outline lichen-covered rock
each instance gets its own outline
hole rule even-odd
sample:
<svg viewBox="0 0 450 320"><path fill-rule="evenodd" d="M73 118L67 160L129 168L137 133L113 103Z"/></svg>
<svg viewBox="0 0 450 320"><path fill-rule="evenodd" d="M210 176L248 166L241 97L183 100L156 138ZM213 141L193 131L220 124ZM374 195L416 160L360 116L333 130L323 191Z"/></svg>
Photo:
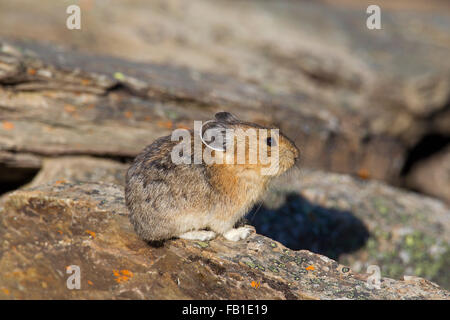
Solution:
<svg viewBox="0 0 450 320"><path fill-rule="evenodd" d="M159 248L148 247L133 236L125 216L110 213L121 209L118 187L94 186L84 181L102 181L122 185L126 164L147 144L176 128L192 127L193 120L207 120L217 111L225 109L253 122L273 122L300 146L304 166L397 182L409 150L430 133L448 137L450 82L448 1L432 1L423 6L417 1L383 1L383 30L365 29L364 13L368 4L360 1L261 1L241 2L194 0L148 1L124 0L114 5L82 3L84 32L76 34L59 25L66 4L43 0L0 4L0 46L0 193L14 189L38 174L29 186L38 189L1 196L3 204L0 232L2 268L0 293L8 297L41 297L44 291L48 297L151 297L206 297L206 287L218 297L292 297L285 287L291 277L281 269L279 275L256 269L245 269L226 254L250 256L251 243L265 243L268 239L254 234L247 244L234 244L219 240L195 244L176 239ZM449 268L448 207L437 201L346 176L306 171L301 178L279 185L256 214L248 217L258 230L292 249L307 249L335 259L360 273L371 264L379 265L383 276L409 280L391 283L405 285L407 294L393 297L422 297L421 289L412 295L411 275L419 275L450 289ZM447 156L436 155L411 169L406 182L417 190L448 199ZM344 287L342 294L324 290L316 278L293 283L295 297L352 297L348 286L330 272L323 278ZM82 291L69 291L64 286L64 269L72 260L84 266ZM366 292L361 282L354 280L361 297L387 297L386 290ZM67 224L67 217L79 214L87 219L76 226ZM19 39L36 39L68 45L70 49ZM318 255L287 251L297 257L318 261ZM249 282L265 278L260 287L245 291ZM31 18L41 22L32 28L14 21L27 21ZM217 279L231 285L230 290L212 286ZM224 276L216 273L217 267L206 260L225 266ZM184 271L163 271L173 263ZM37 187L48 180L57 184L50 188ZM177 272L186 277L169 282ZM120 26L117 30L102 27L106 24ZM48 230L56 220L59 231ZM205 281L196 272L206 273ZM305 275L314 277L314 269ZM304 276L303 264L298 272Z"/></svg>
<svg viewBox="0 0 450 320"><path fill-rule="evenodd" d="M355 271L366 271L369 265L378 265L383 275L397 279L402 279L404 275L424 277L446 288L450 288L450 280L448 272L450 268L450 209L445 203L428 197L389 186L381 182L358 179L344 175L302 169L300 175L293 174L274 185L258 212L249 213L249 220L256 228L258 232L281 242L289 248L310 250L338 260L340 263L348 265Z"/></svg>
<svg viewBox="0 0 450 320"><path fill-rule="evenodd" d="M405 282L382 277L380 289L366 287L368 275L358 273L326 257L303 250L294 252L273 240L254 233L246 241L230 242L220 237L208 242L190 241L174 239L158 244L150 244L138 239L128 221L123 195L123 188L115 185L102 183L75 183L59 182L13 192L3 199L0 214L0 299L71 299L78 298L101 299L336 299L450 299L450 294L436 285L423 279L407 278ZM68 289L67 279L73 274L65 272L69 266L78 266L80 270L81 289Z"/></svg>
<svg viewBox="0 0 450 320"><path fill-rule="evenodd" d="M404 275L413 276L420 276L437 283L446 289L450 288L450 280L447 271L450 267L450 210L445 204L421 195L390 187L383 183L366 181L348 176L303 169L289 173L286 178L278 180L264 198L264 203L257 205L247 216L248 223L254 225L259 233L273 239L294 250L304 249L327 256L351 267L358 272L366 271L369 265L379 265L382 275L401 280ZM44 183L69 181L76 182L109 182L123 186L125 173L129 165L109 160L79 156L54 159L44 159L42 170L27 187L34 187Z"/></svg>

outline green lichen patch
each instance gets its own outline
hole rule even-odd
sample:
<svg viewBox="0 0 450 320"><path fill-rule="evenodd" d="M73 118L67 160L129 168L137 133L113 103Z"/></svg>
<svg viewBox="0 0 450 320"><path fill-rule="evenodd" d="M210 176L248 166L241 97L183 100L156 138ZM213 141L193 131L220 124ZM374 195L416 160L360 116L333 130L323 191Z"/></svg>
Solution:
<svg viewBox="0 0 450 320"><path fill-rule="evenodd" d="M205 248L209 247L209 243L207 242L199 241L198 240L195 244L201 248Z"/></svg>
<svg viewBox="0 0 450 320"><path fill-rule="evenodd" d="M273 266L269 266L269 268L268 268L271 272L278 273L279 273L279 269L277 267Z"/></svg>

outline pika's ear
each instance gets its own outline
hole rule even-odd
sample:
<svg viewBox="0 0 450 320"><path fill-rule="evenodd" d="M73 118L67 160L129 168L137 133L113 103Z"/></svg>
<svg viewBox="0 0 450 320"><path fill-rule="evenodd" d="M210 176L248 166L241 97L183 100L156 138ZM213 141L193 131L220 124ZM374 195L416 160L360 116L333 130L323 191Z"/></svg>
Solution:
<svg viewBox="0 0 450 320"><path fill-rule="evenodd" d="M211 120L203 125L202 130L201 138L203 142L206 146L218 151L226 151L229 147L232 142L231 137L229 132L227 135L227 127L228 129L227 123Z"/></svg>
<svg viewBox="0 0 450 320"><path fill-rule="evenodd" d="M232 114L228 112L219 112L215 114L215 117L217 121L228 122L238 122L239 120Z"/></svg>

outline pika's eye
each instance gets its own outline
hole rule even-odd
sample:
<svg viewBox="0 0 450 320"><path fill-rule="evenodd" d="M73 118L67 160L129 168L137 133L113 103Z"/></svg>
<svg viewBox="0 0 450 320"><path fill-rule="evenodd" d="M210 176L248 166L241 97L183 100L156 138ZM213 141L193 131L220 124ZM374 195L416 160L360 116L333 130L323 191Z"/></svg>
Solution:
<svg viewBox="0 0 450 320"><path fill-rule="evenodd" d="M275 146L276 144L275 138L274 140L272 137L268 137L266 140L267 145L270 146Z"/></svg>

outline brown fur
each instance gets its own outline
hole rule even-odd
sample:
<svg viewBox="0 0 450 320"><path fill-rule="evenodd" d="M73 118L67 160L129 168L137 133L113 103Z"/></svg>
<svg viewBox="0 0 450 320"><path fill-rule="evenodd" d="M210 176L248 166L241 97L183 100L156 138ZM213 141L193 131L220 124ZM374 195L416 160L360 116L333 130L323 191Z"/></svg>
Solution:
<svg viewBox="0 0 450 320"><path fill-rule="evenodd" d="M171 159L172 148L180 142L172 142L170 135L158 139L142 151L136 158L127 173L125 196L127 206L130 212L130 220L139 236L147 240L160 240L178 236L189 231L198 230L207 228L217 233L222 234L232 229L236 222L244 216L265 191L269 182L274 177L261 175L260 170L264 167L260 163L254 164L174 164ZM293 166L298 154L298 150L288 138L280 134L279 139L280 152L279 161L280 170L275 176L279 175ZM223 112L216 114L216 122L212 125L218 125L230 128L265 128L258 125L240 121L230 114ZM194 131L190 131L193 142Z"/></svg>

